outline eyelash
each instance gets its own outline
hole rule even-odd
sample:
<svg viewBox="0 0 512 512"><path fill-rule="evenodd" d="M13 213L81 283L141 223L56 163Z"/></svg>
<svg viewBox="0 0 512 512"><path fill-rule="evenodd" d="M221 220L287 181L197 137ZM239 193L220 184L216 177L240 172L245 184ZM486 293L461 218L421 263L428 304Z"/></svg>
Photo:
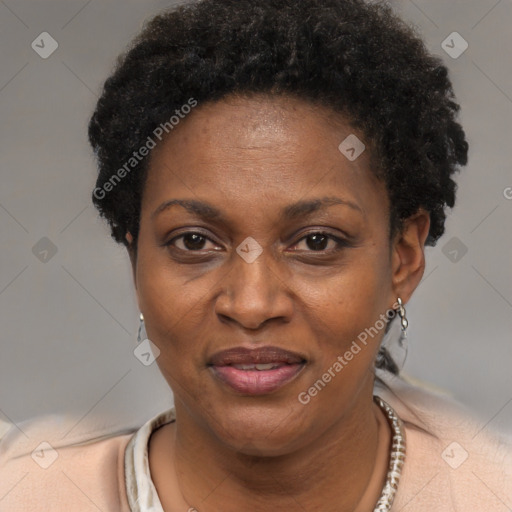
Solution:
<svg viewBox="0 0 512 512"><path fill-rule="evenodd" d="M324 231L313 231L307 233L292 245L298 245L302 241L312 236L317 235L326 236L329 240L333 240L336 244L336 248L329 250L320 250L318 251L310 250L311 253L326 254L336 252L348 246L349 245L347 241ZM201 232L197 231L187 231L173 238L164 244L164 246L173 247L180 251L188 253L200 253L202 250L196 250L198 251L177 248L174 246L174 242L179 239L181 239L187 235L195 234L213 243L216 243Z"/></svg>

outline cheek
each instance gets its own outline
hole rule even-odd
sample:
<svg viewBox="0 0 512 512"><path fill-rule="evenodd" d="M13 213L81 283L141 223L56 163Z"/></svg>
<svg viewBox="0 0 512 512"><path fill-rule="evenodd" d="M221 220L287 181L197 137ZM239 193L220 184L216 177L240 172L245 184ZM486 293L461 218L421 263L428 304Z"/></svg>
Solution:
<svg viewBox="0 0 512 512"><path fill-rule="evenodd" d="M328 417L334 418L338 412L350 406L362 390L373 383L375 358L386 327L385 314L389 306L388 302L390 283L388 265L384 264L385 259L373 257L362 257L345 271L317 285L316 289L321 291L308 297L309 305L306 322L310 326L313 338L317 341L312 353L315 358L312 363L311 372L302 389L298 399L302 405L306 399L312 416L322 415L328 424ZM333 403L338 404L339 408L332 408Z"/></svg>
<svg viewBox="0 0 512 512"><path fill-rule="evenodd" d="M137 264L137 291L140 308L144 315L148 337L160 350L160 355L157 362L166 366L176 360L176 356L189 350L195 344L174 342L184 339L183 333L187 328L188 323L194 318L194 307L201 293L190 295L195 288L184 286L175 270L171 268L165 254L160 248L150 250L145 248L143 238L141 238L141 247Z"/></svg>
<svg viewBox="0 0 512 512"><path fill-rule="evenodd" d="M321 346L319 352L322 356L324 364L349 350L354 341L359 341L362 348L360 360L371 360L384 334L385 326L382 317L390 307L389 300L391 285L391 274L390 265L385 251L368 251L353 258L354 259L336 274L310 284L307 288L303 286L304 290L310 290L305 296L303 313Z"/></svg>
<svg viewBox="0 0 512 512"><path fill-rule="evenodd" d="M188 397L193 400L198 400L198 374L197 370L203 347L198 341L201 337L200 323L197 317L198 302L201 296L190 295L190 291L195 291L195 287L182 287L171 273L153 264L142 274L138 289L140 305L143 310L146 322L146 330L149 338L160 350L156 362L162 375L172 389L175 396Z"/></svg>

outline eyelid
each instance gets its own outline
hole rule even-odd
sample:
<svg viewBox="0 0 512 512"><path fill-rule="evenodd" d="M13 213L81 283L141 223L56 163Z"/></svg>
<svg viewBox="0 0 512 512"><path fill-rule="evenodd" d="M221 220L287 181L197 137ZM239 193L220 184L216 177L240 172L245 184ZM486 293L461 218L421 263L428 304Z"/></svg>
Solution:
<svg viewBox="0 0 512 512"><path fill-rule="evenodd" d="M307 230L302 232L297 235L294 235L293 238L300 235L301 237L299 240L307 236L318 234L325 235L333 238L337 238L341 240L345 240L349 241L351 237L346 233L336 228L336 234L330 228L318 226L319 227L314 227L306 228Z"/></svg>

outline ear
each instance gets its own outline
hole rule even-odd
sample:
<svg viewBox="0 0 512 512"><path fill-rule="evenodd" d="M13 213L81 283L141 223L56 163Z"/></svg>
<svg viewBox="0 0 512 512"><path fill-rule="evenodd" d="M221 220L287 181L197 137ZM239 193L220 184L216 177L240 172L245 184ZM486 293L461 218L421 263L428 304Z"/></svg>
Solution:
<svg viewBox="0 0 512 512"><path fill-rule="evenodd" d="M128 242L127 250L130 258L132 268L132 272L135 288L136 290L137 288L136 273L136 252L135 247L133 244L133 237L130 232L126 232L128 233L124 236Z"/></svg>
<svg viewBox="0 0 512 512"><path fill-rule="evenodd" d="M425 268L425 262L424 249L430 226L430 217L428 212L421 208L418 212L405 220L403 226L403 230L396 236L392 246L392 284L395 297L401 297L404 304L408 302L412 294L421 281Z"/></svg>

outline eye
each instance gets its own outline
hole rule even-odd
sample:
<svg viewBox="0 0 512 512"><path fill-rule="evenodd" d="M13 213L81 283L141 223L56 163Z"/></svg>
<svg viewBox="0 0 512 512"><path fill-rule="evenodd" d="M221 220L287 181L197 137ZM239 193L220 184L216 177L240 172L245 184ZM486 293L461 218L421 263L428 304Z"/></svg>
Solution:
<svg viewBox="0 0 512 512"><path fill-rule="evenodd" d="M214 243L200 232L194 232L190 231L190 232L183 233L175 237L165 244L167 246L171 246L183 251L188 252L194 252L199 251L204 249L207 242ZM217 248L212 250L218 250ZM217 247L216 245L213 247Z"/></svg>
<svg viewBox="0 0 512 512"><path fill-rule="evenodd" d="M298 241L294 248L301 244L300 243L304 241L306 246L304 250L308 250L316 252L326 251L327 252L334 252L348 245L346 241L325 232L318 231L309 233ZM329 242L331 242L330 250L326 248L329 246Z"/></svg>
<svg viewBox="0 0 512 512"><path fill-rule="evenodd" d="M320 252L334 252L348 245L346 241L340 238L325 232L318 231L316 232L311 232L301 238L292 248L292 250ZM181 234L173 238L164 245L172 247L184 252L197 252L205 250L219 250L219 247L211 240L200 232L189 231ZM306 246L301 249L297 249L301 243ZM211 248L207 247L208 243L212 244Z"/></svg>

